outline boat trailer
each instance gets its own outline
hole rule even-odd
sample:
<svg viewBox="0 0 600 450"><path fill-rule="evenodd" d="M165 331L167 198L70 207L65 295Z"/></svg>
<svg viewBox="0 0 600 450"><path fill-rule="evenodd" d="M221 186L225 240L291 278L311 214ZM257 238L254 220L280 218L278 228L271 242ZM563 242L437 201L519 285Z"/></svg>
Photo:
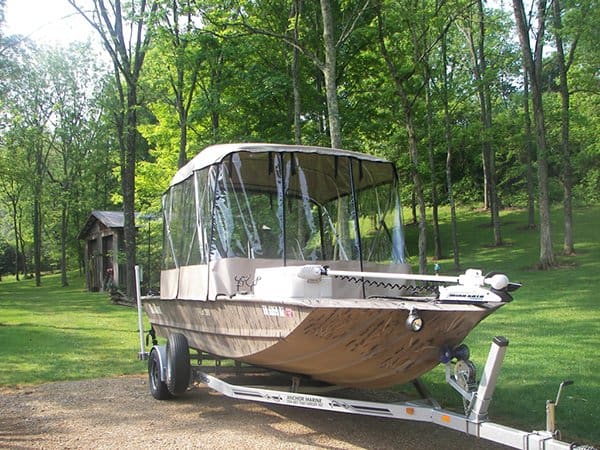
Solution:
<svg viewBox="0 0 600 450"><path fill-rule="evenodd" d="M593 447L574 444L560 441L560 431L556 428L555 413L563 388L573 381L565 381L561 383L556 401L548 400L546 406L546 430L527 432L488 421L488 411L508 342L505 338L496 336L493 340L486 364L479 384L475 388L471 383L465 384L474 374L464 372L461 362L469 360L458 360L453 371L451 360L446 363L446 381L465 398L466 411L464 415L443 409L436 400L430 397L420 381L416 381L416 387L423 398L403 402L391 403L359 400L300 392L299 377L293 377L289 390L231 384L204 371L202 366L191 367L191 379L204 384L228 397L265 403L308 408L345 413L432 423L483 439L499 443L517 449L561 450L578 449L593 450ZM162 354L161 360L166 362L166 346L155 346L153 350ZM162 381L167 382L167 368L165 363L160 371Z"/></svg>
<svg viewBox="0 0 600 450"><path fill-rule="evenodd" d="M179 339L168 339L173 348L168 353L166 344L159 346L151 329L147 338L152 337L153 346L150 352L146 352L142 316L141 299L138 282L137 302L140 337L140 351L137 359L149 361L148 368L152 395L158 399L172 398L183 393L192 382L200 382L230 398L282 405L316 409L343 413L390 418L411 421L428 422L473 436L522 450L595 450L594 447L561 441L561 432L556 428L555 414L563 389L574 382L569 379L561 383L555 400L546 400L546 430L528 432L489 421L488 411L509 342L505 337L498 336L493 339L480 381L476 383L475 365L469 360L469 349L463 344L454 349L446 349L440 356L440 362L444 364L446 382L461 395L465 409L464 414L447 410L431 397L419 379L414 381L415 386L422 398L408 401L390 403L360 400L300 392L300 377L294 375L289 389L249 386L232 384L207 373L201 365L191 367L189 347L183 335L170 335ZM202 353L197 358L201 363Z"/></svg>

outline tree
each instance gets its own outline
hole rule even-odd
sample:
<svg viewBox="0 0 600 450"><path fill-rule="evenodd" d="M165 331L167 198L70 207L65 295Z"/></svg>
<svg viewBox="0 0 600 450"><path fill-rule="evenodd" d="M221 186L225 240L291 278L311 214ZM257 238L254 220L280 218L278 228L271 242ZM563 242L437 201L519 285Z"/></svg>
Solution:
<svg viewBox="0 0 600 450"><path fill-rule="evenodd" d="M541 83L543 47L546 23L546 0L536 0L537 19L535 47L532 52L529 34L530 29L522 0L513 0L513 7L516 23L517 32L521 47L525 69L528 73L531 92L537 149L540 228L540 252L539 267L544 270L556 265L552 242L548 177L548 149Z"/></svg>
<svg viewBox="0 0 600 450"><path fill-rule="evenodd" d="M403 112L411 162L411 169L414 191L419 212L418 222L419 232L418 244L419 252L419 273L426 273L426 206L420 172L419 149L416 125L416 110L415 105L424 87L423 74L423 66L432 48L432 42L438 42L442 34L428 38L431 32L430 28L434 28L434 21L442 16L439 9L428 10L424 5L406 4L396 5L399 9L390 8L387 12L386 17L392 17L400 22L404 22L405 28L408 32L401 43L395 43L395 55L388 48L390 41L389 34L398 35L397 28L391 31L386 28L383 17L383 1L378 1L376 6L378 41L382 56L386 63L395 90L395 94ZM441 28L447 27L446 23Z"/></svg>
<svg viewBox="0 0 600 450"><path fill-rule="evenodd" d="M448 73L449 69L447 55L447 44L448 36L445 32L442 37L441 47L442 71L442 97L444 116L444 134L446 145L446 184L451 215L451 231L453 252L454 270L460 270L460 260L457 230L456 208L453 189L452 180L453 141L449 103L449 78Z"/></svg>
<svg viewBox="0 0 600 450"><path fill-rule="evenodd" d="M2 32L4 1L0 1L0 121L2 125L0 129L0 193L2 201L0 206L8 204L5 208L10 219L14 242L14 268L17 281L20 277L20 271L25 274L27 269L26 265L27 261L24 257L22 267L19 255L24 255L25 249L21 245L24 241L21 234L22 227L23 211L21 200L24 194L28 177L23 164L24 158L18 137L19 133L14 126L15 122L19 120L20 114L15 111L17 105L12 97L24 76L26 66L23 61L29 59L25 49L14 44L14 40L10 38L5 38Z"/></svg>
<svg viewBox="0 0 600 450"><path fill-rule="evenodd" d="M136 260L135 195L135 172L137 153L140 139L137 128L138 124L138 111L140 106L138 91L141 71L152 34L148 28L153 22L158 4L156 0L131 0L124 9L120 0L108 3L104 0L93 0L93 11L85 11L76 0L67 0L97 32L112 61L120 106L120 110L114 112L115 124L118 134L121 153L121 180L123 199L124 225L124 243L126 258L126 291L128 296L134 297L135 293L134 269Z"/></svg>
<svg viewBox="0 0 600 450"><path fill-rule="evenodd" d="M552 7L552 28L556 50L556 56L559 79L558 89L561 97L561 138L562 168L562 178L564 191L563 196L564 224L564 235L563 254L572 256L575 252L573 234L572 193L573 174L569 132L570 132L570 95L567 76L574 59L579 37L579 27L572 40L569 51L568 56L565 55L564 32L562 17L563 9L561 0L552 0ZM589 3L584 3L585 10Z"/></svg>
<svg viewBox="0 0 600 450"><path fill-rule="evenodd" d="M473 65L473 72L477 86L479 100L480 116L482 127L481 139L484 179L484 205L489 207L491 214L495 246L502 246L502 241L499 216L499 201L496 186L495 152L492 140L492 130L493 126L491 92L486 57L486 48L485 44L486 30L485 17L483 5L483 0L477 0L477 6L476 17L473 24L471 17L466 19L467 23L463 30L468 42Z"/></svg>
<svg viewBox="0 0 600 450"><path fill-rule="evenodd" d="M3 150L0 154L0 193L4 202L9 203L9 213L11 220L12 229L14 236L14 271L17 282L20 278L20 269L24 275L27 270L25 257L23 260L23 265L21 268L20 259L20 255L25 255L24 240L22 236L22 226L23 214L21 201L25 190L28 177L21 164L15 164L15 161L19 161L22 154L19 148L10 135L5 135Z"/></svg>
<svg viewBox="0 0 600 450"><path fill-rule="evenodd" d="M332 148L342 148L342 138L337 89L337 49L333 16L331 5L331 0L320 0L321 12L323 24L323 35L324 61L319 65L324 77L328 112L329 131Z"/></svg>
<svg viewBox="0 0 600 450"><path fill-rule="evenodd" d="M434 150L435 145L432 130L433 126L432 83L432 77L429 56L425 64L425 80L426 89L425 93L426 111L426 124L427 130L428 152L430 175L433 231L434 251L434 259L438 260L442 259L442 246L439 225L439 199L437 181L436 176L437 172L436 168Z"/></svg>
<svg viewBox="0 0 600 450"><path fill-rule="evenodd" d="M342 148L342 124L340 112L338 93L338 54L350 38L363 19L371 0L360 0L343 4L329 0L319 0L321 31L320 49L312 50L299 37L297 31L293 33L280 33L256 27L245 21L244 27L254 33L261 34L282 40L306 56L316 66L323 76L327 111L327 118L330 146L334 148ZM336 19L341 17L345 20L340 23L336 23ZM298 19L295 19L294 29L298 29ZM299 9L299 3L294 8ZM292 9L294 16L296 12Z"/></svg>
<svg viewBox="0 0 600 450"><path fill-rule="evenodd" d="M289 17L293 24L289 33L293 48L291 70L294 104L294 142L298 145L302 144L302 127L301 123L302 105L300 75L300 62L299 41L299 23L302 7L303 0L293 0L292 3Z"/></svg>
<svg viewBox="0 0 600 450"><path fill-rule="evenodd" d="M526 169L527 191L528 229L535 229L535 210L534 197L535 193L533 170L534 151L533 147L531 127L531 121L529 105L529 78L527 74L527 70L523 66L523 107L524 129L524 148Z"/></svg>
<svg viewBox="0 0 600 450"><path fill-rule="evenodd" d="M96 59L88 45L74 44L64 49L56 49L46 53L46 71L51 77L51 87L55 101L52 120L52 127L56 136L47 169L47 173L56 190L60 213L60 262L61 278L62 286L68 286L67 272L68 268L67 259L68 243L74 233L70 229L71 214L78 202L77 195L81 193L77 186L84 173L83 165L88 161L89 153L98 137L102 125L100 119L102 112L94 97L95 93L101 91L102 68L95 63Z"/></svg>
<svg viewBox="0 0 600 450"><path fill-rule="evenodd" d="M220 126L221 102L224 80L229 74L224 67L232 61L226 61L224 45L220 37L198 30L191 35L185 54L180 60L168 56L174 51L170 43L165 41L160 32L148 54L145 75L143 81L149 102L149 109L154 119L141 125L142 134L156 151L157 147L164 147L164 151L174 151L171 147L175 145L178 155L177 168L186 161L191 149L204 145L217 143L221 141ZM182 79L177 73L185 75Z"/></svg>
<svg viewBox="0 0 600 450"><path fill-rule="evenodd" d="M29 181L27 190L30 195L33 250L33 265L36 286L41 286L41 280L43 249L44 204L47 187L47 164L56 136L55 132L50 125L53 116L56 99L51 87L52 78L44 66L42 53L38 51L33 51L28 54L26 63L29 67L22 72L22 78L13 81L13 89L10 94L12 107L11 116L11 127L16 130L15 137L15 144L24 150L25 173Z"/></svg>
<svg viewBox="0 0 600 450"><path fill-rule="evenodd" d="M172 103L177 113L179 124L179 140L178 167L182 167L187 161L187 137L189 124L188 119L198 82L198 76L201 66L202 47L195 44L193 8L190 0L174 0L168 6L163 4L157 11L158 22L156 42L160 43L154 58L161 62L159 72L154 76L166 76L172 93Z"/></svg>

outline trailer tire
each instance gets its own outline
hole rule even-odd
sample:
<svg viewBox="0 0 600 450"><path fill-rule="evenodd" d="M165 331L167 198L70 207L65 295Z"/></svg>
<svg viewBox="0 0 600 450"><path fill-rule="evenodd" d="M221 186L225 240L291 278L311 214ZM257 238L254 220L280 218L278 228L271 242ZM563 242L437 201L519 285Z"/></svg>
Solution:
<svg viewBox="0 0 600 450"><path fill-rule="evenodd" d="M167 387L166 383L161 380L161 363L158 351L152 349L148 361L148 370L150 391L153 397L157 400L167 400L173 398Z"/></svg>
<svg viewBox="0 0 600 450"><path fill-rule="evenodd" d="M169 393L174 396L178 396L184 393L187 389L190 383L191 375L191 367L189 355L189 345L186 337L178 333L169 335L166 347L167 370L166 383Z"/></svg>

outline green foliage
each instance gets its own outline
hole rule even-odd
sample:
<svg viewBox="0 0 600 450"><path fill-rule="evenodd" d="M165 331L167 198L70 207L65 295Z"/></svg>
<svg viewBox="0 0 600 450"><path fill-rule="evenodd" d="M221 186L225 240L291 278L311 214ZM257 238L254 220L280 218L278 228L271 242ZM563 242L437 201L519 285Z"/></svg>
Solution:
<svg viewBox="0 0 600 450"><path fill-rule="evenodd" d="M80 259L80 249L75 237L91 209L104 209L115 187L111 172L113 163L110 132L103 104L106 85L102 67L88 45L74 44L67 48L17 48L8 74L11 87L3 98L7 102L1 110L6 119L0 140L0 203L3 237L11 242L19 241L19 260L31 267L31 247L36 240L32 218L35 205L39 204L41 251L41 270L58 269L61 256L61 245L65 244L66 263L76 268ZM23 272L25 267L22 263L18 269Z"/></svg>
<svg viewBox="0 0 600 450"><path fill-rule="evenodd" d="M15 248L5 241L0 241L0 280L3 273L14 273L15 269Z"/></svg>
<svg viewBox="0 0 600 450"><path fill-rule="evenodd" d="M595 203L599 201L600 197L600 139L600 118L597 113L600 109L600 95L591 96L584 92L574 95L572 100L574 112L571 118L571 134L574 152L574 159L573 163L575 175L577 181L574 188L574 194L577 200L584 204Z"/></svg>
<svg viewBox="0 0 600 450"><path fill-rule="evenodd" d="M306 144L330 145L323 73L318 66L323 60L322 18L319 2L303 2L297 23L290 0L220 2L205 0L198 2L161 2L151 24L152 38L142 72L137 110L141 139L137 150L136 209L141 212L158 213L161 195L178 166L182 119L187 135L186 151L188 160L209 144L241 141L294 142L294 109L291 72L294 53L290 41L297 24L302 141ZM34 197L42 202L42 242L45 268L56 267L60 256L61 208L68 206L68 265L75 268L81 257L81 245L74 238L91 210L121 207L119 135L120 94L114 80L97 61L97 56L80 45L62 49L39 49L30 43L15 44L10 36L0 36L0 74L0 234L12 246L18 234L24 246L19 251L29 264L32 255ZM401 75L411 75L405 86L413 107L416 138L419 149L419 172L425 182L426 196L432 192L430 177L433 173L441 204L447 203L445 171L447 144L453 149L451 168L457 201L466 204L483 200L481 132L477 86L465 33L477 29L475 5L461 0L452 3L383 1L385 42ZM399 107L397 91L381 53L373 2L354 20L365 0L348 0L334 4L338 95L344 147L387 157L397 164L404 204L410 204L413 192L403 108ZM485 8L487 77L491 87L493 118L491 138L494 145L500 201L504 207L525 206L526 198L522 77L511 14L497 8ZM598 84L598 10L595 1L565 2L562 37L568 50L577 42L569 75L571 98L571 135L575 202L581 204L598 201L599 183L600 88ZM556 202L562 202L559 101L551 48L545 66L547 123L550 146L551 198ZM448 103L451 133L450 142L446 142L440 36L445 31L447 40ZM433 120L428 125L424 81L427 70ZM189 114L182 118L176 105L189 97ZM432 146L434 167L430 167L425 151ZM47 156L42 168L36 166L35 155ZM13 229L13 216L17 217L20 231ZM173 19L173 5L178 9L178 21ZM13 209L11 199L17 199L17 209Z"/></svg>
<svg viewBox="0 0 600 450"><path fill-rule="evenodd" d="M600 202L600 169L596 168L591 168L586 174L585 178L577 185L575 194L577 199L583 204L598 203Z"/></svg>

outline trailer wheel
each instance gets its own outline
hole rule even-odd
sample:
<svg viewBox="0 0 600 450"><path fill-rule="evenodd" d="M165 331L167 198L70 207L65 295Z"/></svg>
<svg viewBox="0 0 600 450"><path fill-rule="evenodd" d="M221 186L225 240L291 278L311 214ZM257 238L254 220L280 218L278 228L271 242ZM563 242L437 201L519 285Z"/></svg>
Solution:
<svg viewBox="0 0 600 450"><path fill-rule="evenodd" d="M186 337L178 333L169 335L166 347L167 371L166 383L168 390L172 395L177 396L183 394L187 389L190 383L191 373L191 367L189 355L189 346Z"/></svg>
<svg viewBox="0 0 600 450"><path fill-rule="evenodd" d="M161 365L160 358L157 351L153 350L149 356L148 365L148 370L150 391L153 397L158 400L167 400L172 398L172 396L168 389L166 384L161 379Z"/></svg>

